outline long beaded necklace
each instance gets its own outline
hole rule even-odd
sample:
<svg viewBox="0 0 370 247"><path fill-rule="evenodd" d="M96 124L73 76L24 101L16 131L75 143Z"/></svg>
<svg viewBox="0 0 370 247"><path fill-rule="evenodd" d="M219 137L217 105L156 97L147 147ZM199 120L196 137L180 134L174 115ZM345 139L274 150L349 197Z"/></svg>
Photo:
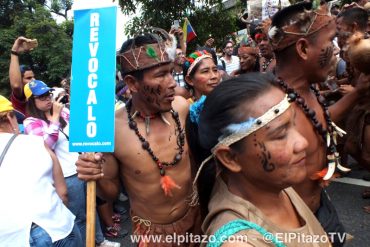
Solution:
<svg viewBox="0 0 370 247"><path fill-rule="evenodd" d="M316 112L308 107L303 98L294 89L289 87L283 80L279 78L278 83L284 90L288 95L291 101L295 101L297 104L303 111L307 117L311 122L314 128L319 134L323 139L327 146L327 154L328 168L325 168L317 173L314 179L319 179L328 180L332 177L334 173L336 168L344 172L350 171L350 169L343 167L340 163L340 157L336 147L337 143L337 135L343 136L343 134L347 134L332 122L328 108L325 99L315 87L311 85L310 88L312 90L324 112L324 116L327 126L326 130L318 120L316 116Z"/></svg>
<svg viewBox="0 0 370 247"><path fill-rule="evenodd" d="M271 58L268 60L265 58L262 64L262 72L265 72L270 64L272 62L273 58Z"/></svg>
<svg viewBox="0 0 370 247"><path fill-rule="evenodd" d="M126 105L127 114L129 122L129 126L135 133L138 137L142 145L142 148L147 151L150 156L157 166L159 170L161 177L161 186L166 196L172 196L171 192L172 188L180 188L165 172L165 167L169 167L174 166L182 159L182 155L184 151L185 137L184 131L181 124L178 113L171 108L171 114L176 123L177 135L177 141L178 151L174 158L172 162L164 162L160 161L151 148L149 143L140 133L138 129L137 124L133 118L131 114L132 101L130 100Z"/></svg>

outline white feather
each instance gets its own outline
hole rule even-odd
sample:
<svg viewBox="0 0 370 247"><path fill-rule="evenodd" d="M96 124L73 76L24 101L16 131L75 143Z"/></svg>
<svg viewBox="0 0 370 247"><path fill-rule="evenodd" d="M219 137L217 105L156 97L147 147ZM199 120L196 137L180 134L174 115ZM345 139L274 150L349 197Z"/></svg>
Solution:
<svg viewBox="0 0 370 247"><path fill-rule="evenodd" d="M275 26L274 26L270 28L268 32L268 35L272 40L274 37L278 32L278 28Z"/></svg>
<svg viewBox="0 0 370 247"><path fill-rule="evenodd" d="M168 55L170 60L173 61L175 60L176 54L177 41L174 35L173 34L169 34L170 38L171 36L171 41L166 40L166 47L165 49Z"/></svg>

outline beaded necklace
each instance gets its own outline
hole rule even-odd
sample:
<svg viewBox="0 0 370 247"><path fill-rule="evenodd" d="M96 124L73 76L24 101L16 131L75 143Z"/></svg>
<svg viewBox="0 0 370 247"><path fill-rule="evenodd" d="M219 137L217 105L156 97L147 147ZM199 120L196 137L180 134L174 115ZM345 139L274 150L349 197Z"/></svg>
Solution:
<svg viewBox="0 0 370 247"><path fill-rule="evenodd" d="M265 72L268 67L272 61L274 59L272 58L271 58L268 60L265 59L262 64L262 72Z"/></svg>
<svg viewBox="0 0 370 247"><path fill-rule="evenodd" d="M181 124L178 113L171 108L171 114L176 123L177 135L177 141L178 151L174 158L172 162L164 162L160 161L151 148L149 143L140 133L138 129L137 124L131 114L132 101L130 100L126 105L127 114L129 122L129 126L135 133L139 139L142 145L142 148L147 151L150 156L157 166L159 170L161 177L161 186L166 196L172 196L171 192L172 188L180 188L165 172L165 167L169 167L174 166L182 159L182 155L184 151L185 137L184 131L181 126Z"/></svg>
<svg viewBox="0 0 370 247"><path fill-rule="evenodd" d="M333 175L337 167L340 171L347 172L351 170L342 166L340 163L340 157L336 147L337 143L337 135L343 136L346 132L342 130L336 125L332 122L328 108L325 99L315 87L311 85L310 88L312 90L324 112L324 116L327 126L326 130L318 120L316 116L316 112L308 107L303 98L294 89L289 87L283 80L279 78L278 83L288 95L291 101L295 101L297 104L303 111L312 124L317 133L322 137L324 142L327 146L327 155L328 167L317 173L312 179L318 179L329 180Z"/></svg>

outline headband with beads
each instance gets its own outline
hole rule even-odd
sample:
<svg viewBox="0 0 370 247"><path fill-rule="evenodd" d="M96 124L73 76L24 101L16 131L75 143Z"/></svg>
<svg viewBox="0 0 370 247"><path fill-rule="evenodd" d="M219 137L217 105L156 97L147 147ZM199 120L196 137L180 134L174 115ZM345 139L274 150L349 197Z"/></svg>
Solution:
<svg viewBox="0 0 370 247"><path fill-rule="evenodd" d="M217 149L221 146L229 146L237 142L263 127L284 113L290 106L290 100L286 94L284 98L277 104L271 108L261 116L257 118L250 118L246 121L241 123L231 124L223 129L223 134L218 138L218 142L211 150L212 154L205 159L201 164L199 168L193 181L193 192L190 201L190 205L196 205L198 202L198 193L196 183L203 167L213 158L215 154Z"/></svg>
<svg viewBox="0 0 370 247"><path fill-rule="evenodd" d="M189 66L189 68L187 72L187 76L189 76L191 72L197 64L201 61L206 58L211 58L212 60L212 56L206 51L204 50L202 51L198 51L191 53L187 59L186 58L185 66Z"/></svg>
<svg viewBox="0 0 370 247"><path fill-rule="evenodd" d="M280 28L276 26L270 26L268 33L269 39L274 51L280 51L296 43L299 38L309 36L319 31L331 23L335 21L335 18L325 11L323 10L304 10L299 16L292 20L286 25Z"/></svg>
<svg viewBox="0 0 370 247"><path fill-rule="evenodd" d="M141 32L144 30L140 30L135 36L146 34L149 35L157 41L151 44L145 44L136 46L134 38L130 48L126 52L117 54L117 57L121 67L126 73L136 71L142 70L153 67L159 65L166 64L174 61L176 48L176 39L173 35L169 34L163 29L154 27L150 27L150 33Z"/></svg>

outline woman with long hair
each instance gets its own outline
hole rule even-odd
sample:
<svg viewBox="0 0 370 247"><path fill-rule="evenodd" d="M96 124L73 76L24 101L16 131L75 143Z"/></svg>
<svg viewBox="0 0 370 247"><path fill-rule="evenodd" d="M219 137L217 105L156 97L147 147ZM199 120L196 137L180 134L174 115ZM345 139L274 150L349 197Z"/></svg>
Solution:
<svg viewBox="0 0 370 247"><path fill-rule="evenodd" d="M48 87L44 82L38 80L34 80L24 86L24 90L27 101L26 108L27 117L24 121L25 134L42 136L47 145L55 154L59 160L63 173L67 187L69 202L67 206L76 217L75 221L80 231L84 243L86 236L86 183L78 178L75 164L79 154L76 152L69 152L69 111L62 102L63 94L60 94L53 102L52 98L53 96L52 92L54 89ZM96 225L96 241L99 246L118 245L117 243L111 242L104 238L99 221L97 216Z"/></svg>
<svg viewBox="0 0 370 247"><path fill-rule="evenodd" d="M186 120L186 132L189 147L192 149L201 149L201 148L197 140L189 139L188 137L194 133L198 130L197 122L194 117L200 110L207 95L213 91L220 83L221 77L217 67L217 59L216 55L209 52L205 50L200 51L196 51L190 54L183 66L183 74L187 76L185 76L185 81L188 88L190 88L191 93L192 97L188 99L190 101L191 105L189 110L189 114ZM194 156L190 152L190 159L199 161L203 156Z"/></svg>
<svg viewBox="0 0 370 247"><path fill-rule="evenodd" d="M301 182L306 178L306 168L305 163L307 140L296 131L294 119L295 115L294 108L289 104L296 99L295 95L285 95L276 85L276 81L270 74L250 73L224 82L209 94L200 113L198 121L198 133L190 137L198 141L202 149L191 150L195 157L207 157L202 163L197 162L194 182L192 203L196 203L198 194L203 220L202 230L213 239L207 246L301 246L298 238L289 240L283 237L289 234L317 236L323 236L323 242L309 246L330 246L325 232L315 217L291 186ZM266 238L271 241L267 243Z"/></svg>
<svg viewBox="0 0 370 247"><path fill-rule="evenodd" d="M67 186L69 202L68 207L76 217L76 223L80 229L83 240L85 240L86 224L86 217L85 208L86 204L85 199L85 182L77 178L77 173L75 163L80 155L76 152L69 152L69 130L68 126L69 114L63 110L64 105L58 101L52 101L52 89L47 86L44 82L38 80L34 80L24 86L24 90L27 101L26 108L26 115L28 116L24 121L25 134L42 136L47 146L55 153L59 160Z"/></svg>

